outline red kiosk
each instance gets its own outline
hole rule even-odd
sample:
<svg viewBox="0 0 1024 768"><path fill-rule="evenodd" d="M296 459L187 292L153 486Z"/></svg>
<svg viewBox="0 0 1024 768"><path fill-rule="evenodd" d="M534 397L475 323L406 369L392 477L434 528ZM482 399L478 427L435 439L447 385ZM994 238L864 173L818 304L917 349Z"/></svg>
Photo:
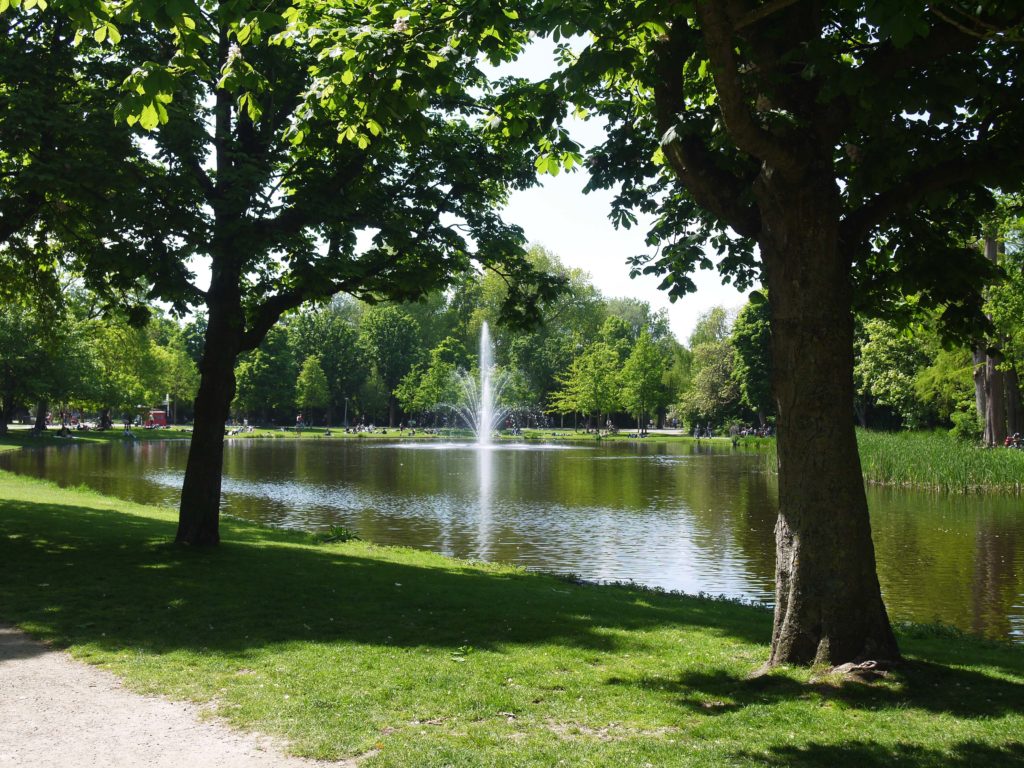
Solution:
<svg viewBox="0 0 1024 768"><path fill-rule="evenodd" d="M148 419L145 426L148 428L165 427L167 426L167 412L163 410L150 410Z"/></svg>

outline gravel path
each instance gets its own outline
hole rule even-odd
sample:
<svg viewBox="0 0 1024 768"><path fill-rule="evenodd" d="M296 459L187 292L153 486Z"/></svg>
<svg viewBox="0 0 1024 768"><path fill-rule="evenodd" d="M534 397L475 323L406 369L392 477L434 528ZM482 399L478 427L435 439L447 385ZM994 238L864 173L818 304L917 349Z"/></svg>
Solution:
<svg viewBox="0 0 1024 768"><path fill-rule="evenodd" d="M33 640L13 628L0 625L0 768L22 767L45 768L311 768L315 766L354 766L354 761L331 764L283 756L271 740L238 732L214 722L200 720L198 706L135 694L124 689L114 674L76 661Z"/></svg>

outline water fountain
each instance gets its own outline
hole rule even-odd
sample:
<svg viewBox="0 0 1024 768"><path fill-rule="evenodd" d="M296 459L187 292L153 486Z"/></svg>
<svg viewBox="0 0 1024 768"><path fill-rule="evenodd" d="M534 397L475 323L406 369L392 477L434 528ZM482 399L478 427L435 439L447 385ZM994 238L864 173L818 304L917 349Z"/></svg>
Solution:
<svg viewBox="0 0 1024 768"><path fill-rule="evenodd" d="M493 352L488 325L485 321L480 330L479 378L475 378L468 372L459 372L459 381L463 396L460 404L451 406L475 433L478 445L485 446L491 443L493 433L512 410L508 407L500 407L500 395L509 378L505 372L496 371L493 359Z"/></svg>

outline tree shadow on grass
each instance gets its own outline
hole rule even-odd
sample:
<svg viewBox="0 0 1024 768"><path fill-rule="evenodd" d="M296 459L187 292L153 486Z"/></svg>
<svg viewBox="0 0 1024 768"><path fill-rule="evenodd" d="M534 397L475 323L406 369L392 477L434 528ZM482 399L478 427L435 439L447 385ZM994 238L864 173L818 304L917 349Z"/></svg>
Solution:
<svg viewBox="0 0 1024 768"><path fill-rule="evenodd" d="M754 643L768 640L771 619L762 611L732 604L654 595L626 589L577 586L547 576L473 568L451 561L447 568L395 562L385 548L376 559L359 547L298 548L288 544L304 540L300 535L225 521L225 543L213 551L190 550L169 544L174 523L103 508L105 499L93 507L0 500L0 602L2 618L28 625L34 633L58 645L89 643L112 649L130 647L161 653L184 649L244 655L248 651L287 641L348 642L412 647L493 648L505 644L559 643L611 652L631 642L612 630L637 630L667 626L697 626Z"/></svg>
<svg viewBox="0 0 1024 768"><path fill-rule="evenodd" d="M826 679L806 683L779 672L746 679L724 670L684 673L672 681L644 678L633 680L611 679L610 683L664 691L676 697L678 706L710 717L735 712L747 707L800 699L836 702L851 708L867 710L892 709L916 709L964 718L987 718L1019 713L1024 697L1024 684L987 675L977 671L947 666L916 659L902 665L883 682L867 683L848 679ZM1017 669L1018 675L1024 674L1024 669Z"/></svg>
<svg viewBox="0 0 1024 768"><path fill-rule="evenodd" d="M37 643L27 640L23 634L15 629L5 624L0 624L0 669L4 664L34 657L46 653L46 648Z"/></svg>
<svg viewBox="0 0 1024 768"><path fill-rule="evenodd" d="M999 747L972 741L955 744L949 751L914 745L881 745L870 742L848 742L836 745L813 743L802 746L770 748L768 753L748 754L744 753L738 756L760 765L782 768L840 768L847 766L858 768L1024 768L1024 744L1014 743Z"/></svg>

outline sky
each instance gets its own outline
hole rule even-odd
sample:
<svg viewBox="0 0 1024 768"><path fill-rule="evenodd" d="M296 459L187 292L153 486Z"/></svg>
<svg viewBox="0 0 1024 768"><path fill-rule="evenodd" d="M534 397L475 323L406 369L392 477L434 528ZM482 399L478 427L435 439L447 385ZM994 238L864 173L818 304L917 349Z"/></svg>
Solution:
<svg viewBox="0 0 1024 768"><path fill-rule="evenodd" d="M673 332L679 341L686 343L700 314L717 305L732 309L744 305L747 296L729 285L722 285L718 272L702 270L693 276L697 291L671 303L667 294L657 288L661 278L642 275L630 280L626 258L651 251L644 243L647 227L644 221L629 230L616 230L607 218L612 195L607 192L582 193L588 177L584 172L546 178L541 187L515 192L504 212L505 219L523 228L530 243L542 245L555 254L568 266L581 268L590 274L594 285L607 297L626 296L645 300L655 309L666 308Z"/></svg>
<svg viewBox="0 0 1024 768"><path fill-rule="evenodd" d="M666 293L658 290L659 278L644 275L630 280L626 258L651 251L644 241L651 220L642 218L631 230L616 230L607 217L611 207L612 193L604 191L582 194L588 179L586 171L581 169L574 173L561 173L557 177L543 176L541 186L513 193L504 213L505 219L522 227L530 243L544 246L568 266L581 268L590 274L594 285L607 297L630 297L645 300L655 309L666 308L673 331L679 341L686 343L700 315L716 305L738 309L747 298L730 285L723 285L716 271L700 271L693 276L697 291L671 304ZM545 40L535 41L516 64L501 67L500 73L527 77L533 80L543 79L553 68L553 44ZM594 119L588 122L576 121L569 126L574 139L587 147L601 141L602 124Z"/></svg>

